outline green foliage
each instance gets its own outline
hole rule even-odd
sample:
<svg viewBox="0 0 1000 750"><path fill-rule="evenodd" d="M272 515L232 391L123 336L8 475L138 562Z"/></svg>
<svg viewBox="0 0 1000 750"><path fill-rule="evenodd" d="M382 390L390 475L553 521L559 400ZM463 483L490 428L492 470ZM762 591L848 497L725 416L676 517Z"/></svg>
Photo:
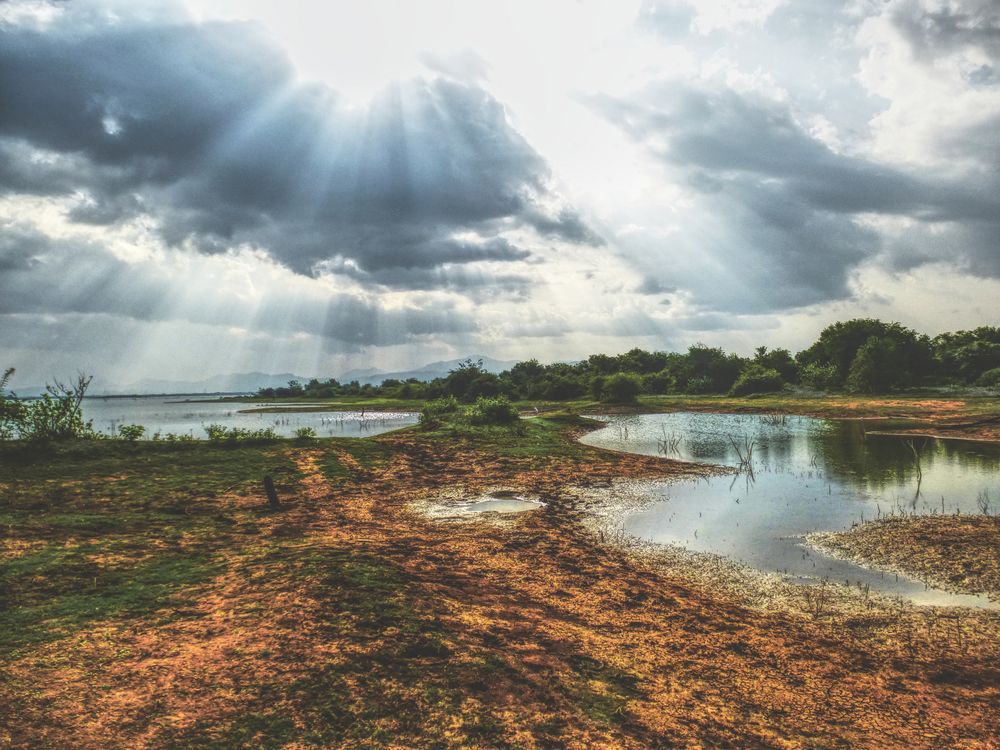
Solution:
<svg viewBox="0 0 1000 750"><path fill-rule="evenodd" d="M607 378L603 375L596 375L591 378L589 388L590 395L596 400L601 400L604 396L604 389Z"/></svg>
<svg viewBox="0 0 1000 750"><path fill-rule="evenodd" d="M40 398L29 400L19 400L12 394L8 397L0 393L0 439L6 440L16 437L32 442L46 442L77 438L92 438L97 436L90 422L83 420L82 401L92 378L81 373L75 382L68 386L58 381L48 386L46 392ZM10 367L0 379L0 392L5 387L14 370Z"/></svg>
<svg viewBox="0 0 1000 750"><path fill-rule="evenodd" d="M151 440L154 442L165 442L169 443L184 442L195 442L193 435L185 434L179 434L170 432L163 434L157 432L152 435Z"/></svg>
<svg viewBox="0 0 1000 750"><path fill-rule="evenodd" d="M987 371L980 375L975 384L982 387L995 388L1000 388L1000 366Z"/></svg>
<svg viewBox="0 0 1000 750"><path fill-rule="evenodd" d="M780 390L784 383L782 376L777 370L765 367L753 361L746 366L733 386L730 391L730 395L739 396L758 393L766 393Z"/></svg>
<svg viewBox="0 0 1000 750"><path fill-rule="evenodd" d="M278 436L272 428L266 428L255 430L235 427L227 428L222 425L212 424L205 428L209 441L219 443L260 443L278 440Z"/></svg>
<svg viewBox="0 0 1000 750"><path fill-rule="evenodd" d="M8 384L16 369L12 367L5 370L0 379L0 441L12 439L18 433L18 426L23 418L22 404L14 394L5 393Z"/></svg>
<svg viewBox="0 0 1000 750"><path fill-rule="evenodd" d="M641 381L637 375L630 373L619 372L607 378L602 389L604 402L630 404L635 403L642 387Z"/></svg>
<svg viewBox="0 0 1000 750"><path fill-rule="evenodd" d="M687 354L674 354L667 357L665 368L674 381L678 390L691 393L725 393L731 388L746 363L745 359L733 354L727 355L722 349L699 344L689 347Z"/></svg>
<svg viewBox="0 0 1000 750"><path fill-rule="evenodd" d="M455 397L464 403L471 403L482 396L497 396L501 391L500 379L495 375L486 371L482 366L482 360L473 361L469 359L462 362L444 378L442 385L445 394Z"/></svg>
<svg viewBox="0 0 1000 750"><path fill-rule="evenodd" d="M145 426L134 424L122 425L117 428L117 437L122 440L131 441L136 441L142 438L145 433Z"/></svg>
<svg viewBox="0 0 1000 750"><path fill-rule="evenodd" d="M505 396L501 395L494 397L479 397L469 412L469 417L472 424L479 425L501 425L510 424L519 420L519 414L517 410Z"/></svg>
<svg viewBox="0 0 1000 750"><path fill-rule="evenodd" d="M838 375L837 385L846 384L859 351L874 337L884 342L880 351L881 362L893 370L891 386L903 385L932 372L934 363L930 339L898 323L888 323L875 319L854 319L832 324L822 331L818 341L797 356L800 364L834 365ZM855 386L864 385L865 376L860 375L855 380ZM864 358L874 356L875 351L869 351ZM878 389L886 385L872 384Z"/></svg>
<svg viewBox="0 0 1000 750"><path fill-rule="evenodd" d="M419 420L421 425L429 426L433 426L437 424L443 419L455 414L459 411L460 407L458 400L453 396L446 396L427 403L421 411Z"/></svg>
<svg viewBox="0 0 1000 750"><path fill-rule="evenodd" d="M950 379L966 383L977 382L989 371L1000 367L1000 328L983 326L973 330L942 334L931 340L940 373Z"/></svg>
<svg viewBox="0 0 1000 750"><path fill-rule="evenodd" d="M317 436L313 427L305 426L296 429L294 432L294 437L299 440L306 440L315 439Z"/></svg>
<svg viewBox="0 0 1000 750"><path fill-rule="evenodd" d="M791 383L799 382L799 366L788 350L781 348L770 350L762 346L756 349L753 362L763 367L777 371L784 382Z"/></svg>
<svg viewBox="0 0 1000 750"><path fill-rule="evenodd" d="M828 390L837 387L839 381L839 377L836 365L831 363L826 365L815 363L809 363L802 366L799 372L800 382L807 387L819 390Z"/></svg>
<svg viewBox="0 0 1000 750"><path fill-rule="evenodd" d="M884 393L898 382L899 376L898 371L894 369L898 355L896 344L892 339L875 336L871 336L858 350L849 370L846 385L850 393Z"/></svg>

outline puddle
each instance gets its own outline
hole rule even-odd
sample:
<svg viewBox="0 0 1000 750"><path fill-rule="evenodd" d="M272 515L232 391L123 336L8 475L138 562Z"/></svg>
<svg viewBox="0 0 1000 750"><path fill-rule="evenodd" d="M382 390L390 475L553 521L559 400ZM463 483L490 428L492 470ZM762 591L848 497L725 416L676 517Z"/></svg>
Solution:
<svg viewBox="0 0 1000 750"><path fill-rule="evenodd" d="M462 518L474 515L497 514L510 515L541 509L546 506L543 502L515 492L501 490L470 499L457 496L453 498L438 498L423 508L431 517L444 518Z"/></svg>
<svg viewBox="0 0 1000 750"><path fill-rule="evenodd" d="M470 513L482 513L486 512L503 513L517 513L539 509L545 505L541 502L516 498L505 498L491 497L468 504L464 510Z"/></svg>

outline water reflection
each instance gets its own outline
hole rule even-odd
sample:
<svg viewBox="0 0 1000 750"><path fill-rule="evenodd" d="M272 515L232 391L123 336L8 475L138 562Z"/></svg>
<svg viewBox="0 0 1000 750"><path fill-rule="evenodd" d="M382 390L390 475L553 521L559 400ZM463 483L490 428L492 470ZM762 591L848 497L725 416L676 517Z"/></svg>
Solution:
<svg viewBox="0 0 1000 750"><path fill-rule="evenodd" d="M299 428L312 428L318 437L362 437L375 435L417 423L418 415L412 412L304 411L249 413L243 410L270 405L263 403L242 403L207 401L177 401L175 397L89 398L83 401L84 418L93 421L94 429L111 435L120 425L137 424L145 426L147 439L159 432L162 437L170 433L202 439L207 437L205 428L212 424L256 430L270 428L280 436L292 437ZM309 404L296 404L293 408L301 409Z"/></svg>
<svg viewBox="0 0 1000 750"><path fill-rule="evenodd" d="M761 568L811 580L828 578L903 595L920 602L983 604L985 598L956 596L804 549L800 538L811 531L848 529L855 523L894 513L977 513L977 495L987 490L995 497L1000 491L1000 446L922 438L907 439L871 434L876 429L891 429L893 425L871 422L840 422L794 417L773 420L756 415L676 413L607 418L609 426L584 436L583 442L600 447L739 467L745 461L740 474L679 483L651 483L648 488L656 504L627 518L626 530L640 537L731 557ZM752 445L752 465L745 466L747 447Z"/></svg>

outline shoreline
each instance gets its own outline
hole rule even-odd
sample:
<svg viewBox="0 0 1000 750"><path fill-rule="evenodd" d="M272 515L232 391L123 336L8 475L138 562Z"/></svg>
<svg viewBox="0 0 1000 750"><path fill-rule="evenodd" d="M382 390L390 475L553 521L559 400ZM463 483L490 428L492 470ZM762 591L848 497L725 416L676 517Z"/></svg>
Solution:
<svg viewBox="0 0 1000 750"><path fill-rule="evenodd" d="M804 537L808 544L823 553L861 565L897 573L949 592L987 597L995 607L1000 606L1000 543L1000 518L982 515L952 515L948 514L877 519L845 531L815 532ZM984 570L978 575L967 567L976 560ZM968 530L978 528L981 542ZM958 563L964 558L964 567Z"/></svg>

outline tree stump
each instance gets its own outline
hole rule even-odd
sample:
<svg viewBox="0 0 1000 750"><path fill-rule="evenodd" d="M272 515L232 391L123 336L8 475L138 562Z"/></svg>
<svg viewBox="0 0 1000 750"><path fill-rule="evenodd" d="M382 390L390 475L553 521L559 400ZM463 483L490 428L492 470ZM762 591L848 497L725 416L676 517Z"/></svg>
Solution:
<svg viewBox="0 0 1000 750"><path fill-rule="evenodd" d="M265 475L263 479L264 488L268 501L269 509L276 510L280 508L280 503L271 475Z"/></svg>

